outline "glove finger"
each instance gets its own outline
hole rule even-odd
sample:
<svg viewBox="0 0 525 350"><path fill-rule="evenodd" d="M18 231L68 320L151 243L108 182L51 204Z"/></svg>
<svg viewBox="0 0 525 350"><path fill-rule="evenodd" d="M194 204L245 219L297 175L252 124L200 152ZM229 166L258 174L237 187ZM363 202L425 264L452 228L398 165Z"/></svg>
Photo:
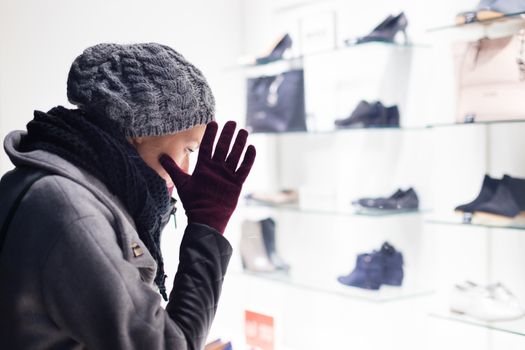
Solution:
<svg viewBox="0 0 525 350"><path fill-rule="evenodd" d="M227 168L228 168L234 172L236 171L239 161L246 144L248 135L248 131L241 129L238 133L235 141L231 151L226 160L226 164Z"/></svg>
<svg viewBox="0 0 525 350"><path fill-rule="evenodd" d="M183 185L190 176L182 170L170 156L163 154L159 159L160 163L169 175L173 181L176 188Z"/></svg>
<svg viewBox="0 0 525 350"><path fill-rule="evenodd" d="M235 121L228 121L224 126L216 146L215 151L212 157L214 161L220 161L218 162L224 161L229 150L232 139L235 131L236 125Z"/></svg>
<svg viewBox="0 0 525 350"><path fill-rule="evenodd" d="M239 168L236 173L241 184L242 183L243 183L248 175L251 169L255 159L256 155L256 150L254 146L253 145L249 145L247 149L243 160Z"/></svg>
<svg viewBox="0 0 525 350"><path fill-rule="evenodd" d="M203 137L199 149L199 153L198 158L205 158L210 159L212 154L213 145L218 128L218 124L214 121L208 123Z"/></svg>

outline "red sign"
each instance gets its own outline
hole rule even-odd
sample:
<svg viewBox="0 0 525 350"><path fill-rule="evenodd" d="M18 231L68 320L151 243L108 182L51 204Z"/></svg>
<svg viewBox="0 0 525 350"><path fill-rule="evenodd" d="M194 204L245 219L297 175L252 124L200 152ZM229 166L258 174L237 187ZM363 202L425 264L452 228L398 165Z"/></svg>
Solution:
<svg viewBox="0 0 525 350"><path fill-rule="evenodd" d="M246 310L245 313L245 327L246 343L249 345L261 350L274 350L274 321L273 317Z"/></svg>

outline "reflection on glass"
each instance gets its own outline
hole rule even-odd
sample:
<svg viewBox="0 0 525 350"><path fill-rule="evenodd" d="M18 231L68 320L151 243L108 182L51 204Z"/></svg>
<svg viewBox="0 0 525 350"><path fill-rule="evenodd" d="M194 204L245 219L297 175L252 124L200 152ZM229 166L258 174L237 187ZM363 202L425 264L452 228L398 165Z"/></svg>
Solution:
<svg viewBox="0 0 525 350"><path fill-rule="evenodd" d="M359 216L384 217L402 215L418 215L430 212L428 209L410 210L386 210L382 211L378 210L374 211L356 210L349 203L348 208L343 208L335 206L326 205L322 207L307 207L296 204L271 204L250 200L245 200L245 207L263 207L278 210L302 213L307 214L320 214L340 216Z"/></svg>
<svg viewBox="0 0 525 350"><path fill-rule="evenodd" d="M465 316L459 314L455 314L450 312L437 312L429 314L430 316L447 320L459 322L490 329L525 336L525 318L518 319L513 321L491 322L484 322L471 317Z"/></svg>
<svg viewBox="0 0 525 350"><path fill-rule="evenodd" d="M429 295L433 293L433 289L413 283L406 283L401 287L382 286L380 290L376 291L350 287L340 284L334 276L327 276L322 280L315 280L306 276L294 276L293 272L287 273L280 272L268 273L257 273L245 271L237 273L238 276L265 280L274 283L279 283L288 286L316 292L324 293L352 298L373 302L385 302L401 300Z"/></svg>
<svg viewBox="0 0 525 350"><path fill-rule="evenodd" d="M449 25L432 28L428 30L430 32L458 28L468 27L483 26L492 25L500 23L516 22L520 22L524 20L525 11L521 12L509 14L495 18L488 19L480 21L476 21L468 23L460 24Z"/></svg>
<svg viewBox="0 0 525 350"><path fill-rule="evenodd" d="M465 221L462 215L455 215L451 214L449 215L430 216L426 220L426 222L432 224L457 225L468 227L482 227L489 228L508 229L525 230L525 222L518 220L520 219L514 220L512 219L506 220L475 219L475 218L470 221Z"/></svg>

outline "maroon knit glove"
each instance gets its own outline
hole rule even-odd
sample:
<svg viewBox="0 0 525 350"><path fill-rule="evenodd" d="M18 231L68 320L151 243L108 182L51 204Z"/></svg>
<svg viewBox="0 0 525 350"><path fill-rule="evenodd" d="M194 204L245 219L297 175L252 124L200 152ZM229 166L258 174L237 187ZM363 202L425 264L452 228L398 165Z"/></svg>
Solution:
<svg viewBox="0 0 525 350"><path fill-rule="evenodd" d="M188 218L188 223L199 223L207 225L223 233L231 215L236 207L242 186L252 167L256 153L254 145L248 146L243 161L237 170L237 168L241 155L245 147L248 135L247 131L243 129L239 131L231 151L228 156L228 152L236 127L236 123L230 120L225 124L218 141L212 157L212 151L215 138L219 125L213 121L208 124L201 143L197 161L194 172L190 175L181 170L177 165L168 155L164 154L159 158L160 163L172 178Z"/></svg>

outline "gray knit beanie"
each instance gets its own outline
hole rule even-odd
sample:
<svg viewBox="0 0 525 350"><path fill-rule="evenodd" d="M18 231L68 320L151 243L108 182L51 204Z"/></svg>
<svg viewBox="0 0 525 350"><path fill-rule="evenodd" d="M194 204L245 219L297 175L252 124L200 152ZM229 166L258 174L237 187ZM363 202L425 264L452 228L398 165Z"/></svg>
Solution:
<svg viewBox="0 0 525 350"><path fill-rule="evenodd" d="M126 137L157 136L179 132L200 124L206 124L214 119L214 110L215 104L212 92L200 70L187 61L184 57L170 47L155 43L125 44L103 43L87 48L73 63L68 74L67 93L69 101L83 110L112 119L118 123Z"/></svg>

